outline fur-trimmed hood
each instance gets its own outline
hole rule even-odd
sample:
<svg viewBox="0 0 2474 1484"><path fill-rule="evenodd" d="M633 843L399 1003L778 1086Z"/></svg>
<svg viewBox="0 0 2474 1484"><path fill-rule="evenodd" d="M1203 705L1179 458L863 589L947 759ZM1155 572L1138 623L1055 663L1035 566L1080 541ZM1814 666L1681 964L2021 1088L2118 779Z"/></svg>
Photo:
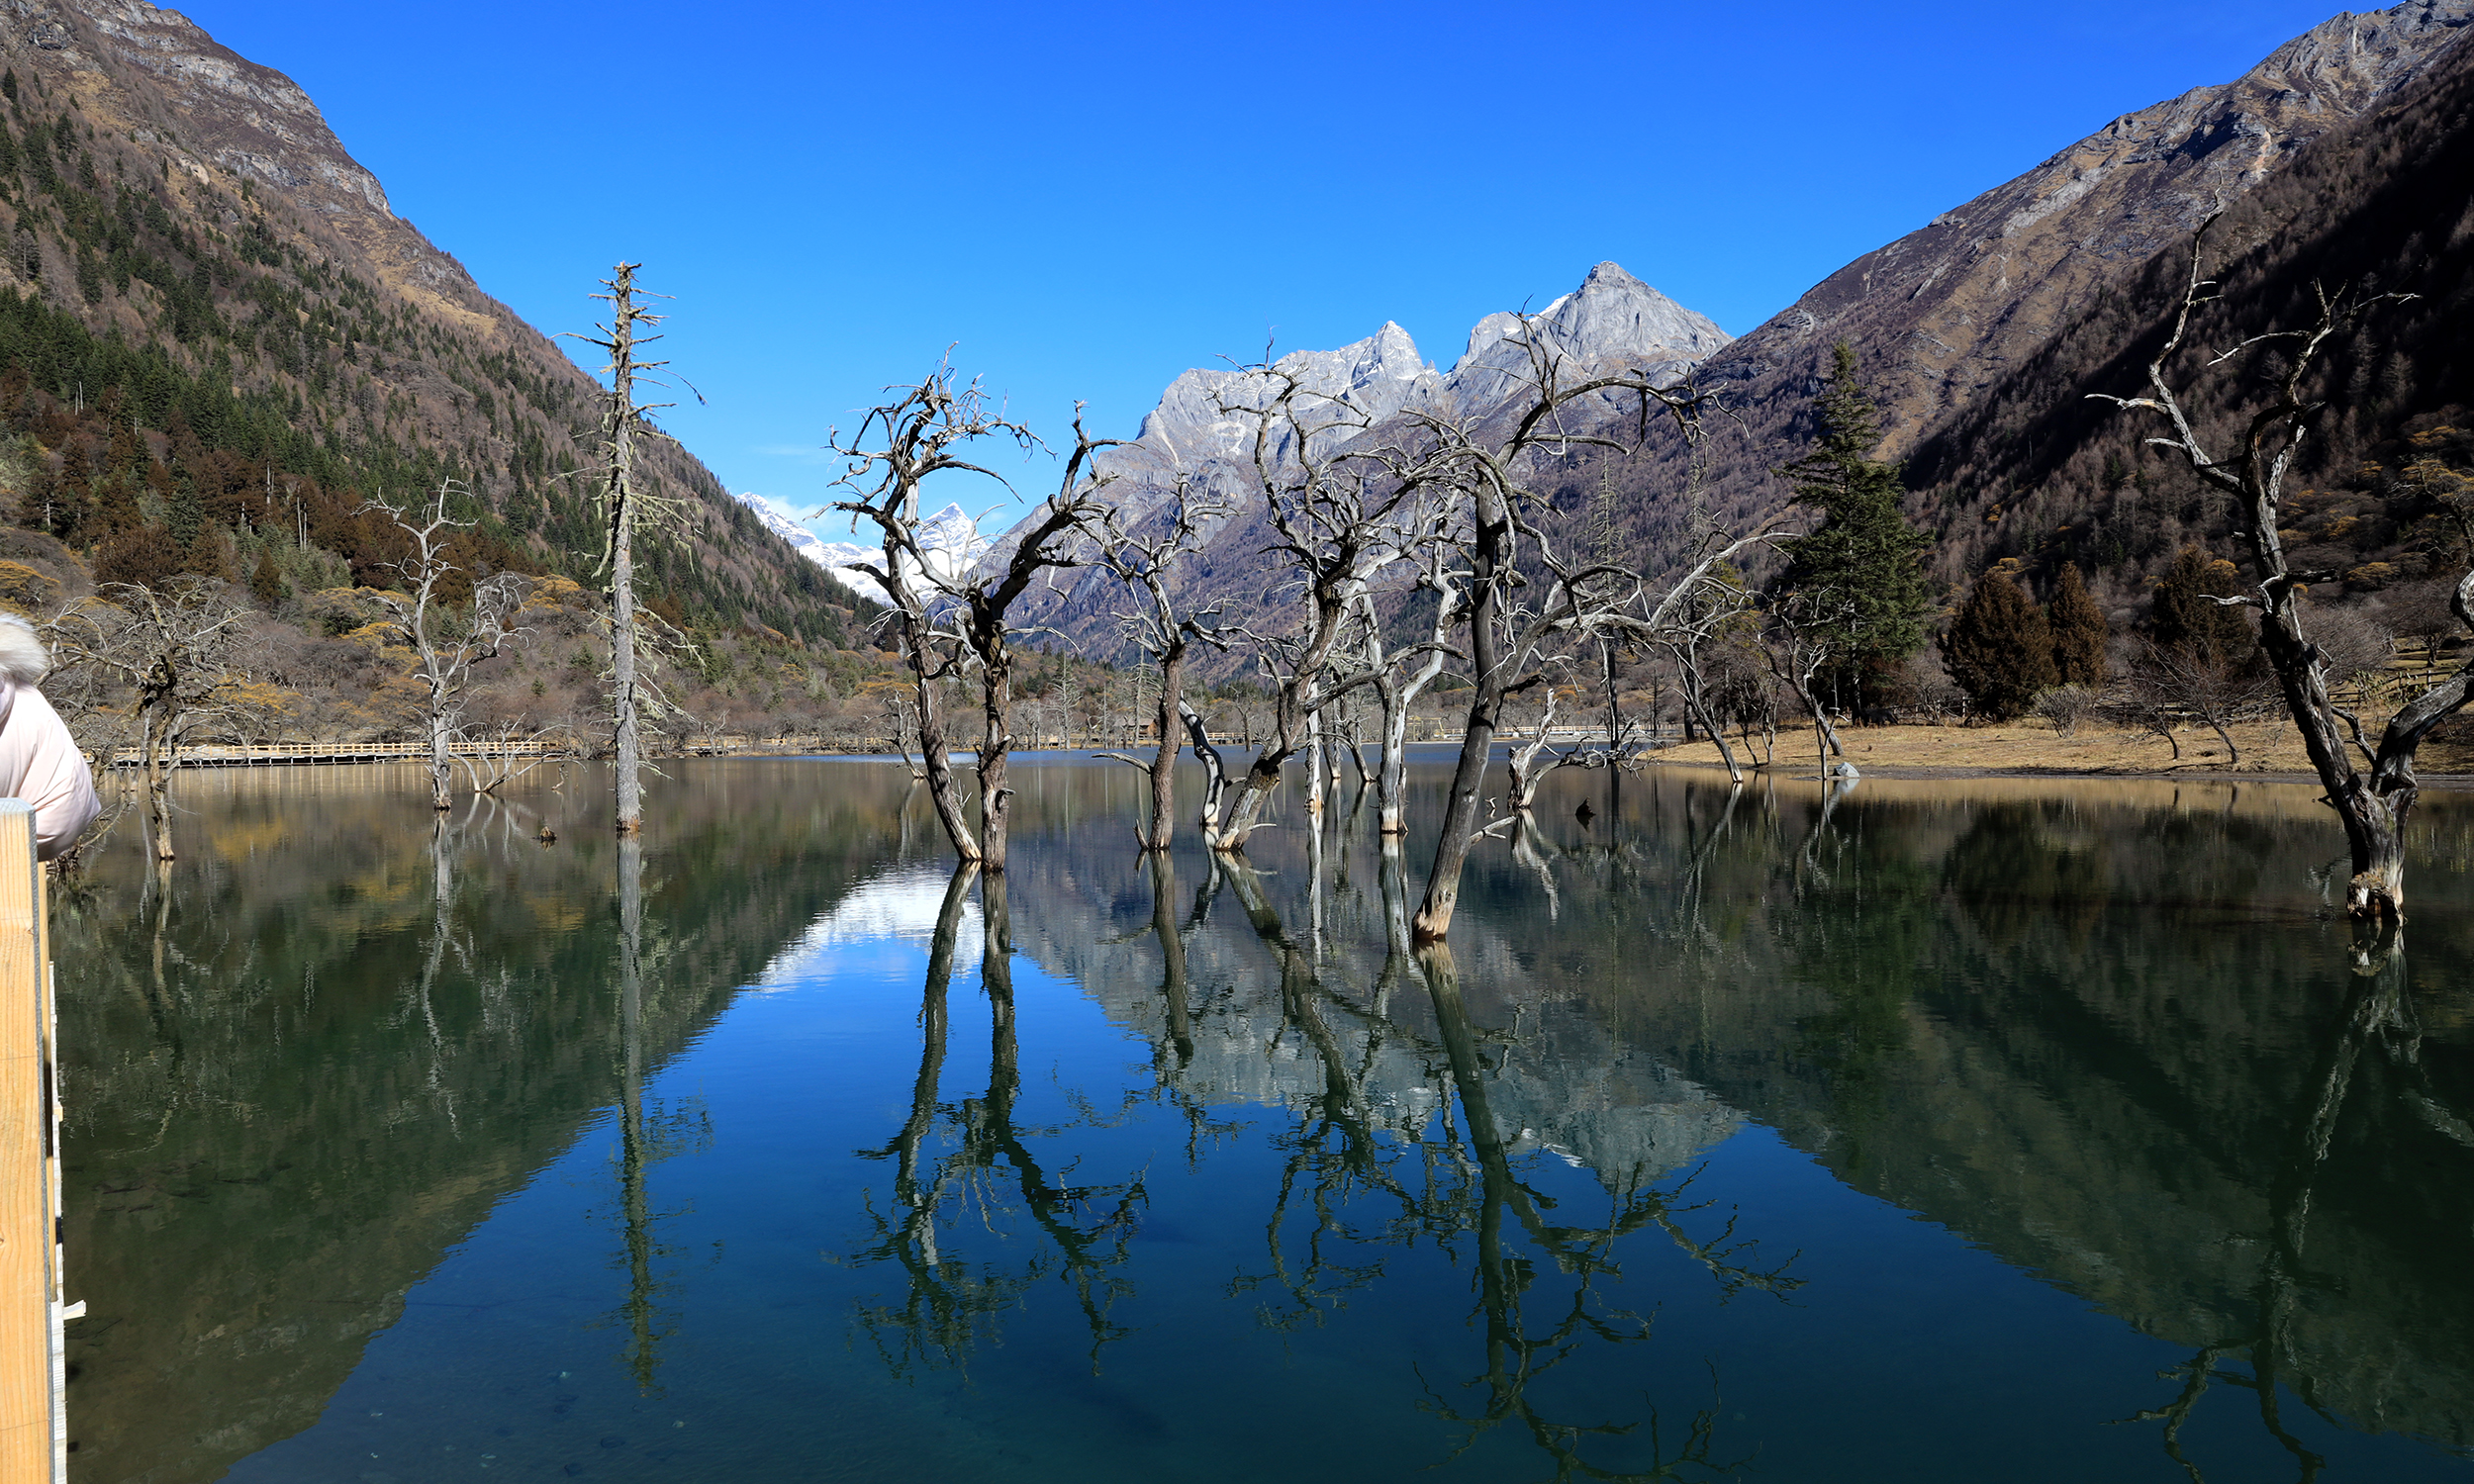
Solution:
<svg viewBox="0 0 2474 1484"><path fill-rule="evenodd" d="M49 667L48 655L31 623L22 616L0 612L0 682L33 688L43 679Z"/></svg>

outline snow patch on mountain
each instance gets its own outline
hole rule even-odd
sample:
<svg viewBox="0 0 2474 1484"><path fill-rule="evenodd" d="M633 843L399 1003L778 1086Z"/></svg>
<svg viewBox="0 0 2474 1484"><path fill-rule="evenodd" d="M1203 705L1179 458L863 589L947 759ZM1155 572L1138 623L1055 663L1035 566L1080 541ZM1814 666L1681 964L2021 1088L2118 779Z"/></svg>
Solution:
<svg viewBox="0 0 2474 1484"><path fill-rule="evenodd" d="M768 498L747 491L734 497L758 515L759 520L807 559L825 569L854 594L877 603L891 602L882 585L862 567L882 564L882 547L850 541L829 541L789 517ZM952 504L921 520L919 543L927 558L924 568L915 560L905 560L909 579L919 585L923 579L950 580L970 570L989 549L990 543L960 505Z"/></svg>

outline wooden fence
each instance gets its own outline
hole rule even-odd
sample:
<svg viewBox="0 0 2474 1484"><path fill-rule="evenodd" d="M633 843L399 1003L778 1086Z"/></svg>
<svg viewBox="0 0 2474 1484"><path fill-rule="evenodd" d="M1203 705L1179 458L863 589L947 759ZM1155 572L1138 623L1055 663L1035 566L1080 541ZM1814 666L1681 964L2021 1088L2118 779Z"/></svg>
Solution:
<svg viewBox="0 0 2474 1484"><path fill-rule="evenodd" d="M33 809L23 800L0 799L0 1479L13 1484L66 1484L66 1427L62 1325L84 1308L65 1306L58 1222L60 1206L55 1038L43 870L37 860Z"/></svg>
<svg viewBox="0 0 2474 1484"><path fill-rule="evenodd" d="M425 741L374 742L315 741L311 742L195 745L179 749L177 761L180 768L247 767L427 761L430 752ZM841 744L819 737L757 737L731 735L689 738L680 744L677 752L693 756L715 756L746 752L816 751L837 750ZM526 759L584 756L566 743L525 741L453 744L449 755L459 759ZM116 749L110 767L141 767L143 752L135 746Z"/></svg>

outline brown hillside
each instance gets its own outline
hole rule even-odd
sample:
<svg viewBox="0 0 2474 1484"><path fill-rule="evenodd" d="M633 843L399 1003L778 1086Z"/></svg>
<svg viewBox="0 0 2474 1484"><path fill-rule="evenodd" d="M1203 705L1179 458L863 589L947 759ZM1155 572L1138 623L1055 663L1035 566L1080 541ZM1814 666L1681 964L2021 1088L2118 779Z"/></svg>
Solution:
<svg viewBox="0 0 2474 1484"><path fill-rule="evenodd" d="M178 13L128 0L12 0L0 27L0 355L9 431L30 435L7 479L21 523L43 524L93 561L165 519L174 493L201 503L207 538L173 520L178 552L150 548L150 566L229 572L260 526L280 525L365 582L393 555L378 529L351 515L362 500L463 479L477 492L475 552L491 564L590 578L601 544L585 467L597 386L553 344L477 287L461 266L391 210L381 184L349 154L297 84L221 46ZM654 456L656 476L689 501L688 530L646 563L646 593L710 628L767 627L811 643L848 643L849 597L758 524L694 458L672 448ZM285 575L298 587L334 575L304 553Z"/></svg>

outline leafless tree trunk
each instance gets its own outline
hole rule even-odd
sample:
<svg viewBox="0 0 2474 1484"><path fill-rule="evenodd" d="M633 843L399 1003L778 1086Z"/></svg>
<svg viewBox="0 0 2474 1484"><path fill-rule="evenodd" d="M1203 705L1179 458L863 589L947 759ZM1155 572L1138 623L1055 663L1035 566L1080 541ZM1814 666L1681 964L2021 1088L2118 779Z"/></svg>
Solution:
<svg viewBox="0 0 2474 1484"><path fill-rule="evenodd" d="M1405 740L1410 711L1419 696L1442 674L1452 653L1448 636L1463 616L1460 578L1447 562L1453 543L1438 539L1423 546L1419 587L1437 594L1437 606L1426 644L1386 658L1373 594L1361 596L1361 620L1366 626L1367 663L1380 709L1382 730L1377 780L1380 836L1395 840L1405 833Z"/></svg>
<svg viewBox="0 0 2474 1484"><path fill-rule="evenodd" d="M168 787L186 737L200 724L228 715L238 703L237 650L250 612L220 581L182 577L162 591L136 584L111 584L67 609L47 627L56 670L46 688L72 722L107 715L118 698L138 730L153 854L158 863L175 859ZM114 730L94 739L98 770L109 770L122 734Z"/></svg>
<svg viewBox="0 0 2474 1484"><path fill-rule="evenodd" d="M1557 649L1610 632L1646 639L1666 624L1680 596L1758 535L1709 552L1646 616L1626 612L1642 598L1641 578L1609 563L1566 563L1527 512L1548 508L1547 497L1523 484L1528 457L1548 444L1617 446L1607 437L1574 435L1562 427L1558 415L1578 399L1627 392L1640 398L1644 430L1652 404L1675 418L1696 441L1701 395L1687 385L1679 390L1658 387L1636 372L1564 385L1560 366L1540 343L1531 341L1534 400L1499 445L1480 442L1474 429L1442 418L1423 417L1430 445L1396 471L1404 483L1466 490L1472 512L1468 551L1469 657L1473 698L1424 899L1414 922L1419 944L1435 943L1448 932L1468 852L1477 835L1484 772L1505 699L1544 681L1563 660ZM1544 577L1545 596L1532 606L1510 602L1524 543Z"/></svg>
<svg viewBox="0 0 2474 1484"><path fill-rule="evenodd" d="M920 484L938 472L963 471L997 477L964 456L972 443L1001 436L1025 447L1032 441L1028 429L993 411L977 382L957 388L951 366L941 365L918 384L901 389L896 400L869 410L849 437L836 430L829 445L846 463L838 484L851 494L829 508L875 523L881 534L882 566L860 566L887 593L901 651L912 675L918 740L931 802L961 862L982 862L985 852L955 788L937 683L956 673L961 663L957 636L938 631L930 605L933 578L929 556L918 539Z"/></svg>
<svg viewBox="0 0 2474 1484"><path fill-rule="evenodd" d="M1252 429L1252 465L1274 535L1269 550L1289 565L1306 608L1296 632L1281 640L1253 634L1275 687L1270 732L1216 823L1205 825L1206 842L1216 851L1241 852L1287 761L1308 743L1308 717L1374 677L1368 673L1334 674L1334 661L1372 576L1401 555L1411 540L1416 487L1396 480L1380 451L1349 446L1368 431L1365 417L1346 404L1310 391L1280 365L1252 366L1220 399L1222 416Z"/></svg>
<svg viewBox="0 0 2474 1484"><path fill-rule="evenodd" d="M1206 521L1231 513L1225 504L1197 492L1181 476L1156 529L1145 532L1129 531L1114 510L1103 511L1094 538L1097 544L1096 562L1139 595L1137 606L1115 614L1121 634L1152 657L1162 676L1155 713L1157 744L1152 760L1123 759L1148 772L1152 794L1151 816L1139 839L1144 852L1166 852L1173 842L1175 775L1181 727L1190 730L1212 781L1202 814L1206 826L1215 815L1225 784L1216 751L1211 750L1199 718L1184 700L1184 675L1188 655L1196 641L1218 646L1223 642L1210 622L1218 613L1216 604L1184 614L1168 584L1171 566L1200 543Z"/></svg>
<svg viewBox="0 0 2474 1484"><path fill-rule="evenodd" d="M461 570L450 560L449 547L456 534L474 522L452 517L449 498L470 492L452 480L442 483L426 511L375 501L369 508L383 512L412 543L412 556L396 566L411 594L379 593L376 599L388 608L398 634L419 656L414 676L425 685L424 711L433 810L451 808L452 749L462 711L461 693L474 665L495 656L501 643L518 631L510 620L522 605L525 583L510 573L486 578L474 573L470 612L457 624L442 613L441 583Z"/></svg>
<svg viewBox="0 0 2474 1484"><path fill-rule="evenodd" d="M1776 626L1776 640L1763 650L1775 678L1786 685L1813 717L1819 769L1827 774L1831 754L1845 758L1845 751L1815 681L1836 655L1835 638L1844 631L1848 613L1843 605L1823 609L1806 594L1790 595L1771 614Z"/></svg>
<svg viewBox="0 0 2474 1484"><path fill-rule="evenodd" d="M603 567L609 575L613 655L612 700L617 773L616 829L621 837L641 832L642 713L649 698L638 664L643 641L633 589L636 534L659 519L676 519L677 507L637 484L636 439L639 432L660 436L648 419L662 406L636 402L637 382L655 383L654 373L667 363L639 359L638 349L661 336L644 332L663 319L640 303L633 275L639 264L620 262L603 285L609 292L592 296L613 306L610 321L597 335L573 335L606 351L612 386L606 401L601 436L602 510L605 528Z"/></svg>
<svg viewBox="0 0 2474 1484"><path fill-rule="evenodd" d="M981 811L981 861L992 877L1006 870L1010 797L1007 763L1012 744L1011 722L1013 651L1006 612L1041 571L1080 564L1078 539L1094 529L1107 509L1097 495L1113 476L1085 480L1094 453L1114 441L1091 439L1083 429L1079 405L1074 426L1077 442L1056 493L1035 513L1036 522L1019 537L1000 571L968 573L937 581L945 593L960 603L961 641L980 674L984 724L978 754Z"/></svg>
<svg viewBox="0 0 2474 1484"><path fill-rule="evenodd" d="M2474 679L2474 660L2461 666L2395 711L2374 746L2357 717L2334 703L2329 683L2329 655L2307 632L2300 588L2332 575L2291 570L2279 534L2282 479L2323 406L2307 389L2319 354L2374 306L2414 296L2318 292L2318 320L2308 327L2256 335L2206 361L2212 366L2253 349L2273 349L2280 358L2274 397L2250 416L2231 456L2214 451L2192 423L2167 378L2167 367L2185 341L2194 312L2216 298L2216 284L2200 276L2209 219L2194 237L2190 274L2166 339L2146 369L2147 395L2095 399L2161 417L2169 431L2146 442L2181 456L2203 483L2233 499L2249 550L2253 590L2235 601L2260 610L2259 637L2326 793L2343 823L2353 868L2345 905L2358 918L2403 920L2404 828L2420 792L2415 764L2419 747L2437 725L2466 705ZM2460 621L2474 627L2474 570L2456 583L2450 603ZM2465 535L2474 540L2474 511L2459 502L2449 507Z"/></svg>

